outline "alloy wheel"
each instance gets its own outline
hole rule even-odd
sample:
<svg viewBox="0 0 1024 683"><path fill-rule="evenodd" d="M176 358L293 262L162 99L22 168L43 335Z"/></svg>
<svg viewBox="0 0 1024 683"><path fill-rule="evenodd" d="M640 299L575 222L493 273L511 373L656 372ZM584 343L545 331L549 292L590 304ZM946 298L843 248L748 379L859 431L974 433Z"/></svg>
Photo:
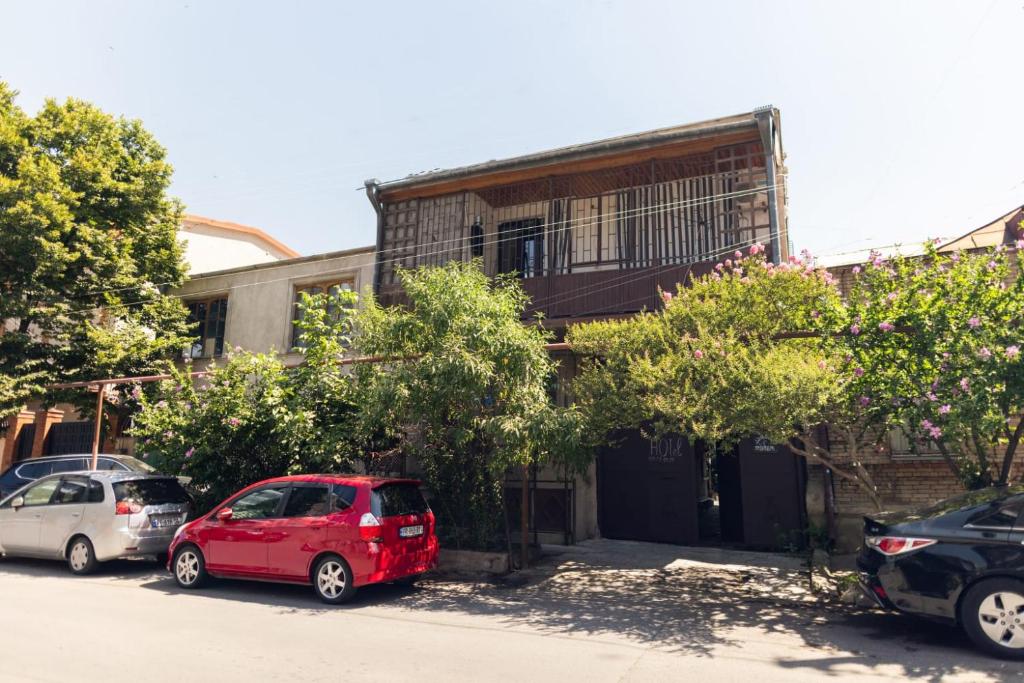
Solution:
<svg viewBox="0 0 1024 683"><path fill-rule="evenodd" d="M87 567L89 560L89 547L82 541L77 541L72 547L69 558L71 566L75 571L81 571Z"/></svg>
<svg viewBox="0 0 1024 683"><path fill-rule="evenodd" d="M175 563L175 574L181 584L186 585L190 585L194 583L199 575L199 559L195 553L190 550L186 550L179 554Z"/></svg>
<svg viewBox="0 0 1024 683"><path fill-rule="evenodd" d="M345 572L340 563L334 560L330 560L322 564L317 574L317 583L318 589L325 598L334 599L341 595L345 588L346 584Z"/></svg>
<svg viewBox="0 0 1024 683"><path fill-rule="evenodd" d="M1016 650L1024 648L1024 595L1013 592L1002 591L993 593L983 600L978 611L978 617L981 628L987 637L1000 646Z"/></svg>

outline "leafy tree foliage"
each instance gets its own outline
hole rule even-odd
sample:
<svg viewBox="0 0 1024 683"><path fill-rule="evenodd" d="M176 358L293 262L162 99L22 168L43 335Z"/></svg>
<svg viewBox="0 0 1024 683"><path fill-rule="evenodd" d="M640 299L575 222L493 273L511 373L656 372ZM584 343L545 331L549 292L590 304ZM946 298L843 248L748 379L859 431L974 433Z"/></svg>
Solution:
<svg viewBox="0 0 1024 683"><path fill-rule="evenodd" d="M764 260L762 247L756 244L746 256L740 252L716 266L716 271L663 294L664 308L626 320L583 324L570 330L570 342L577 352L589 358L573 388L593 435L604 435L621 428L642 428L675 433L727 447L746 437L763 436L861 486L877 504L877 490L860 457L855 436L859 427L860 407L850 400L849 379L843 358L825 350L819 339L789 334L813 329L820 320L838 317L843 305L829 273L798 259L776 266ZM833 454L818 428L825 422L851 432L854 448L841 455Z"/></svg>
<svg viewBox="0 0 1024 683"><path fill-rule="evenodd" d="M544 346L551 336L538 325L524 325L520 320L528 300L515 279L503 276L492 282L475 263L452 262L444 266L399 273L409 306L384 308L371 299L358 316L358 332L353 343L360 354L390 359L384 372L376 372L364 397L369 411L387 411L400 431L403 448L417 460L434 495L440 528L456 546L483 547L496 546L500 540L503 482L507 469L541 462L579 462L581 435L577 411L556 407L547 389L556 366Z"/></svg>
<svg viewBox="0 0 1024 683"><path fill-rule="evenodd" d="M865 406L865 421L878 426L880 432L895 427L903 428L914 447L935 443L954 473L970 488L1008 480L1024 426L1024 368L1021 357L1024 283L1004 248L969 253L940 254L930 242L923 257L898 257L886 261L877 252L858 274L846 308L832 326L833 352L849 356L851 388Z"/></svg>
<svg viewBox="0 0 1024 683"><path fill-rule="evenodd" d="M0 382L5 387L1 409L10 409L41 393L45 383L117 375L143 374L153 370L160 361L184 346L187 332L186 313L179 301L161 294L163 288L180 284L186 273L176 236L182 207L166 195L172 172L164 150L138 121L114 118L88 103L71 98L62 104L49 99L37 115L29 116L15 104L16 92L0 81L0 317L6 329L0 337Z"/></svg>

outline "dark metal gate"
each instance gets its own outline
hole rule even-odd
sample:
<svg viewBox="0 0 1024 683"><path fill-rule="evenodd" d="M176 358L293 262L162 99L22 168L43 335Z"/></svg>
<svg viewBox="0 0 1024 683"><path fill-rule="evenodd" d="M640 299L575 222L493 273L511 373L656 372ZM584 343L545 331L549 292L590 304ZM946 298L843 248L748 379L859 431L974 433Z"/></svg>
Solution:
<svg viewBox="0 0 1024 683"><path fill-rule="evenodd" d="M91 453L94 427L93 423L89 421L74 421L72 422L63 422L52 425L49 431L44 449L45 454L52 455Z"/></svg>
<svg viewBox="0 0 1024 683"><path fill-rule="evenodd" d="M698 542L699 459L687 438L680 436L667 436L653 442L638 432L631 432L613 448L602 449L598 459L598 516L601 534L607 538L683 544L692 544Z"/></svg>
<svg viewBox="0 0 1024 683"><path fill-rule="evenodd" d="M29 424L23 426L18 434L18 440L15 449L15 460L17 461L29 458L31 455L35 432L35 424Z"/></svg>

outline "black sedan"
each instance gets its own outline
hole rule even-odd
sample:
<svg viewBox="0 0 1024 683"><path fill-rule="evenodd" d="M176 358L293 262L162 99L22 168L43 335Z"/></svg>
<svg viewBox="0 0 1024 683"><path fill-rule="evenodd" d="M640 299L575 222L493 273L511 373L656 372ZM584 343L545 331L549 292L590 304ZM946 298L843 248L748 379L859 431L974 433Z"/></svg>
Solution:
<svg viewBox="0 0 1024 683"><path fill-rule="evenodd" d="M862 588L880 606L960 625L972 641L983 650L1002 657L1024 659L1024 486L1008 486L972 491L920 510L865 517L865 541L858 560Z"/></svg>

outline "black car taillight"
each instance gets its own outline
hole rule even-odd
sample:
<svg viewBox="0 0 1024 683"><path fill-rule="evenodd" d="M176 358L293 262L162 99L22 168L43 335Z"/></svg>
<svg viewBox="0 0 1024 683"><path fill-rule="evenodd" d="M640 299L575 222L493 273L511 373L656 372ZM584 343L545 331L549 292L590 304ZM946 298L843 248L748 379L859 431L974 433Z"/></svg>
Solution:
<svg viewBox="0 0 1024 683"><path fill-rule="evenodd" d="M894 556L903 554L926 547L930 546L938 542L934 539L891 536L870 536L865 539L866 546L874 549L887 556Z"/></svg>

